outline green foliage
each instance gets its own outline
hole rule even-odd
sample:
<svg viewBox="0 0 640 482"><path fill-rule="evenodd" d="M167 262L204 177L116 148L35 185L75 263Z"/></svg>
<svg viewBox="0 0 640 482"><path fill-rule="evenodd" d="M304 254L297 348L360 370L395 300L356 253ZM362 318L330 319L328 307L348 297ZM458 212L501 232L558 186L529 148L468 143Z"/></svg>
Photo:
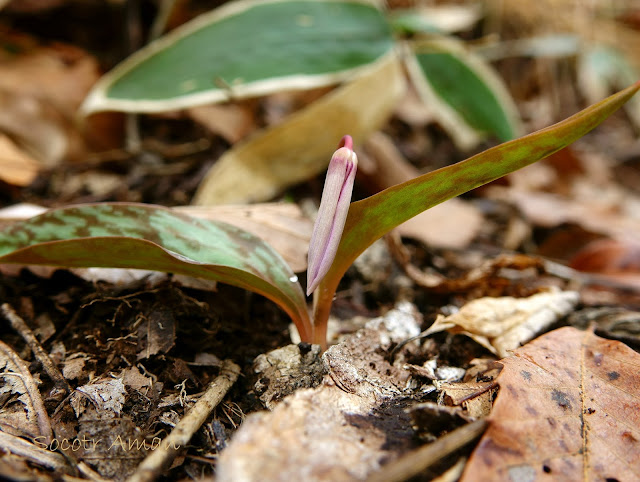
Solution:
<svg viewBox="0 0 640 482"><path fill-rule="evenodd" d="M426 174L387 189L361 201L352 203L333 265L318 287L314 318L316 343L324 339L330 305L340 280L349 266L371 244L395 227L416 215L440 203L497 179L546 157L567 146L593 129L630 99L640 88L640 81L632 86L597 103L559 123L523 137L494 147L463 161Z"/></svg>
<svg viewBox="0 0 640 482"><path fill-rule="evenodd" d="M157 206L123 203L105 203L73 206L52 210L25 221L16 223L0 232L0 263L10 263L72 267L99 267L132 268L171 272L223 282L261 294L278 304L295 322L303 337L308 338L311 331L304 295L295 275L283 259L267 244L252 234L228 224L194 218Z"/></svg>
<svg viewBox="0 0 640 482"><path fill-rule="evenodd" d="M84 113L111 110L134 112L158 112L292 89L307 89L349 80L370 70L374 64L395 51L403 51L404 41L394 38L392 29L423 21L414 13L404 12L399 20L398 14L385 15L374 0L235 0L189 22L135 53L102 78L94 87L82 106ZM436 35L427 50L419 44L409 43L411 49L415 48L419 67L413 70L413 83L432 85L431 91L441 105L454 113L455 122L442 122L455 140L457 130L476 132L476 136L467 136L468 144L476 143L482 135L494 135L503 141L516 137L520 124L514 113L513 102L488 64L459 45L453 48ZM319 128L326 119L317 119Z"/></svg>
<svg viewBox="0 0 640 482"><path fill-rule="evenodd" d="M354 0L346 2L325 1L273 0L261 1L244 0L228 3L192 21L139 51L107 75L95 86L84 105L84 111L119 110L138 112L160 111L248 96L262 95L271 92L293 88L311 88L344 80L356 69L369 65L391 50L393 42L390 28L381 12L368 2Z"/></svg>
<svg viewBox="0 0 640 482"><path fill-rule="evenodd" d="M319 286L314 304L314 324L309 321L304 295L292 272L278 254L255 236L225 224L191 218L160 207L135 204L101 204L71 207L53 210L26 221L14 224L0 232L0 263L36 264L72 267L94 266L149 269L180 273L221 281L259 293L274 301L286 311L296 324L303 340L325 344L327 320L333 297L339 281L350 264L373 242L398 225L432 206L489 182L548 156L571 143L594 128L631 98L640 88L638 83L594 105L555 125L513 141L502 144L461 162L424 175L388 189L366 199L351 204L342 238L333 264Z"/></svg>

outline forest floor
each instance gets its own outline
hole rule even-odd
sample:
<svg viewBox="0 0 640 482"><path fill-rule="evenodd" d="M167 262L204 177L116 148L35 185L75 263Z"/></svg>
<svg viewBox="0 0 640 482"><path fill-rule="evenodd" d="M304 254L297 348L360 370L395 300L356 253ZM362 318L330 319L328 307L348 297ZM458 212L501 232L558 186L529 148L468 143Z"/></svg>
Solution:
<svg viewBox="0 0 640 482"><path fill-rule="evenodd" d="M221 480L405 480L532 480L536 474L576 476L591 470L622 482L639 475L640 435L640 355L640 145L631 114L621 110L583 139L547 159L436 208L419 223L377 241L348 269L333 304L328 351L299 341L287 315L272 302L238 288L163 273L97 269L76 270L0 265L0 366L0 476L15 480L174 480L215 478ZM60 1L41 7L10 7L0 14L0 41L17 49L17 57L2 53L0 76L0 138L30 140L29 161L0 181L0 208L26 203L46 208L90 202L141 202L172 207L188 205L209 168L223 152L261 127L270 126L329 91L287 92L214 107L220 122L201 122L203 111L192 110L136 117L141 143L134 150L122 148L128 138L124 114L98 114L81 128L69 119L100 75L124 56L126 9L98 2ZM456 162L498 143L490 139L468 151L460 150L442 128L427 121L410 91L384 127L356 151L362 159L353 199L365 198L386 186L385 173L400 170L422 173ZM510 58L494 63L518 105L527 133L553 123L588 105L572 58ZM324 173L295 186L269 204L235 208L224 215L250 217L267 228L276 249L287 251L303 286L310 219L322 191ZM533 36L540 12L532 11L529 18L502 20L496 32L508 38L520 26ZM176 450L167 449L161 462L148 460L187 421L194 434ZM184 417L207 396L224 397L196 423ZM185 2L180 13L189 17L211 6L204 2ZM137 28L148 29L150 2L132 2L141 7ZM0 210L0 228L25 215ZM637 34L637 8L625 24ZM473 27L464 36L479 36Z"/></svg>

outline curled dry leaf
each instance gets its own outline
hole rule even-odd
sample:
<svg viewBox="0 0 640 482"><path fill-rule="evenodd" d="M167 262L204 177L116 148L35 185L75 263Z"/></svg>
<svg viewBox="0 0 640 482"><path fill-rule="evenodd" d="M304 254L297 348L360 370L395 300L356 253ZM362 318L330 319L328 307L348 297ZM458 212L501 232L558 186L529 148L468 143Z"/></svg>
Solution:
<svg viewBox="0 0 640 482"><path fill-rule="evenodd" d="M571 312L579 301L579 293L571 291L553 291L537 294L527 298L502 297L498 298L486 297L471 301L462 307L458 312L446 317L440 316L425 333L431 334L446 330L452 333L464 334L470 337L491 351L503 357L540 333L554 322Z"/></svg>
<svg viewBox="0 0 640 482"><path fill-rule="evenodd" d="M0 133L0 180L12 185L21 186L27 186L34 180L40 168L40 164L18 146L6 135Z"/></svg>
<svg viewBox="0 0 640 482"><path fill-rule="evenodd" d="M0 431L2 431L20 436L35 437L41 437L42 441L50 442L53 436L48 416L43 402L35 381L28 369L26 363L7 345L0 341L0 368L2 372L0 388L0 398L2 402L0 409Z"/></svg>
<svg viewBox="0 0 640 482"><path fill-rule="evenodd" d="M197 191L194 201L195 205L209 205L254 202L268 200L287 187L315 176L326 168L338 140L348 131L353 137L356 146L386 121L406 86L399 62L395 55L387 55L373 65L371 70L313 103L306 108L290 116L286 122L258 133L224 154L207 174Z"/></svg>
<svg viewBox="0 0 640 482"><path fill-rule="evenodd" d="M519 349L510 357L502 361L504 367L497 380L501 388L490 418L490 426L468 463L462 478L463 482L491 480L496 481L527 480L640 480L640 444L640 377L638 370L640 355L622 343L601 338L588 331L565 327L547 334Z"/></svg>

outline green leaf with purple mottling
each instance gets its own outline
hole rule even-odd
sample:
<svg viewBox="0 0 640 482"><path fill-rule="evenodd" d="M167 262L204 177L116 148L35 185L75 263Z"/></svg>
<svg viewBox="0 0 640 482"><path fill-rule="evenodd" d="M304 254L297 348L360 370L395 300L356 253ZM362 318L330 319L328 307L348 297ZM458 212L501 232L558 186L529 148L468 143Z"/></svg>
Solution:
<svg viewBox="0 0 640 482"><path fill-rule="evenodd" d="M73 206L52 210L27 220L13 224L0 231L0 263L43 265L70 267L96 267L133 268L171 272L214 280L240 287L263 295L276 303L291 316L303 338L308 338L311 329L304 295L295 275L279 254L259 238L241 229L224 223L194 218L157 206L121 203L106 203Z"/></svg>
<svg viewBox="0 0 640 482"><path fill-rule="evenodd" d="M314 304L314 342L321 343L324 338L330 306L339 282L347 269L363 251L375 241L405 221L438 204L497 179L546 157L567 146L593 129L624 104L640 89L640 81L630 87L613 95L554 125L515 140L493 147L466 160L428 173L380 192L368 198L351 204L341 241L332 266L318 287Z"/></svg>

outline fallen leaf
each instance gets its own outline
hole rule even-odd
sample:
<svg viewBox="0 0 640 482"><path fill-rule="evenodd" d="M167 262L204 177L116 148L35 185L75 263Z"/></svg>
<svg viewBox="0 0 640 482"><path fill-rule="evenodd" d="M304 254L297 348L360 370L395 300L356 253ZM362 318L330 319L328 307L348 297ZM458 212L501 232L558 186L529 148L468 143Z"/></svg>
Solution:
<svg viewBox="0 0 640 482"><path fill-rule="evenodd" d="M325 169L339 140L344 134L349 133L357 144L381 126L387 119L406 86L399 62L395 55L387 55L367 73L342 86L300 111L288 117L286 122L255 134L248 140L236 146L221 157L207 174L197 191L193 203L197 205L206 205L256 202L270 199L287 187L315 176Z"/></svg>
<svg viewBox="0 0 640 482"><path fill-rule="evenodd" d="M70 403L77 417L79 417L89 408L91 413L96 412L103 414L108 413L108 418L112 418L120 414L125 401L126 389L121 379L113 378L108 379L98 379L77 388L75 392L71 395Z"/></svg>
<svg viewBox="0 0 640 482"><path fill-rule="evenodd" d="M603 239L591 242L574 255L569 265L574 269L581 271L610 274L629 273L640 273L640 244L636 241L630 241L610 239Z"/></svg>
<svg viewBox="0 0 640 482"><path fill-rule="evenodd" d="M85 136L80 131L74 117L85 95L99 77L98 63L95 59L79 48L61 44L51 47L38 47L36 41L27 37L18 41L21 51L18 56L7 49L0 52L0 66L2 73L0 80L0 129L9 135L23 148L47 166L51 166L63 160L79 158L85 154L87 149ZM111 134L107 124L103 124L101 132L95 132L92 125L85 126L91 142L95 141L104 147L113 145L113 140L105 140Z"/></svg>
<svg viewBox="0 0 640 482"><path fill-rule="evenodd" d="M621 193L614 199L607 199L603 196L598 196L595 191L586 199L571 200L551 193L529 192L498 186L492 186L486 190L490 198L514 203L532 223L545 227L553 227L566 223L578 224L585 229L594 232L607 235L614 238L629 239L640 239L640 222L628 213L634 212L638 199L628 193Z"/></svg>
<svg viewBox="0 0 640 482"><path fill-rule="evenodd" d="M138 349L137 360L148 358L159 353L165 354L174 346L176 337L175 328L175 319L173 313L166 309L161 308L154 310L143 318L138 328Z"/></svg>
<svg viewBox="0 0 640 482"><path fill-rule="evenodd" d="M188 115L197 122L205 127L211 132L219 135L231 144L235 144L254 130L256 126L253 114L249 108L241 104L213 104L194 107L187 110Z"/></svg>
<svg viewBox="0 0 640 482"><path fill-rule="evenodd" d="M565 480L608 480L631 481L640 479L640 377L638 373L640 355L622 343L601 338L588 331L565 327L547 334L517 350L513 356L503 360L504 367L497 380L501 388L490 417L490 426L466 466L462 481Z"/></svg>
<svg viewBox="0 0 640 482"><path fill-rule="evenodd" d="M79 353L74 356L66 359L63 364L62 373L66 380L74 380L80 378L85 372L85 366L87 362L90 358L86 355L81 353Z"/></svg>
<svg viewBox="0 0 640 482"><path fill-rule="evenodd" d="M571 312L579 301L579 293L572 291L555 291L540 293L527 298L499 297L500 298L486 297L471 301L462 307L458 312L446 317L440 315L429 329L423 334L428 335L446 330L452 333L467 335L491 351L503 357L507 356L514 350L540 333L554 322Z"/></svg>
<svg viewBox="0 0 640 482"><path fill-rule="evenodd" d="M149 389L153 385L153 381L150 377L143 375L140 371L135 365L124 370L122 374L122 379L125 386L129 387L134 390L138 390Z"/></svg>
<svg viewBox="0 0 640 482"><path fill-rule="evenodd" d="M458 198L452 198L415 216L401 225L397 229L402 236L422 241L431 247L455 249L462 249L468 246L479 232L483 222L483 217L479 210L472 204Z"/></svg>
<svg viewBox="0 0 640 482"><path fill-rule="evenodd" d="M6 135L0 133L0 180L5 181L6 183L18 186L28 186L35 178L40 168L40 164L18 146Z"/></svg>

